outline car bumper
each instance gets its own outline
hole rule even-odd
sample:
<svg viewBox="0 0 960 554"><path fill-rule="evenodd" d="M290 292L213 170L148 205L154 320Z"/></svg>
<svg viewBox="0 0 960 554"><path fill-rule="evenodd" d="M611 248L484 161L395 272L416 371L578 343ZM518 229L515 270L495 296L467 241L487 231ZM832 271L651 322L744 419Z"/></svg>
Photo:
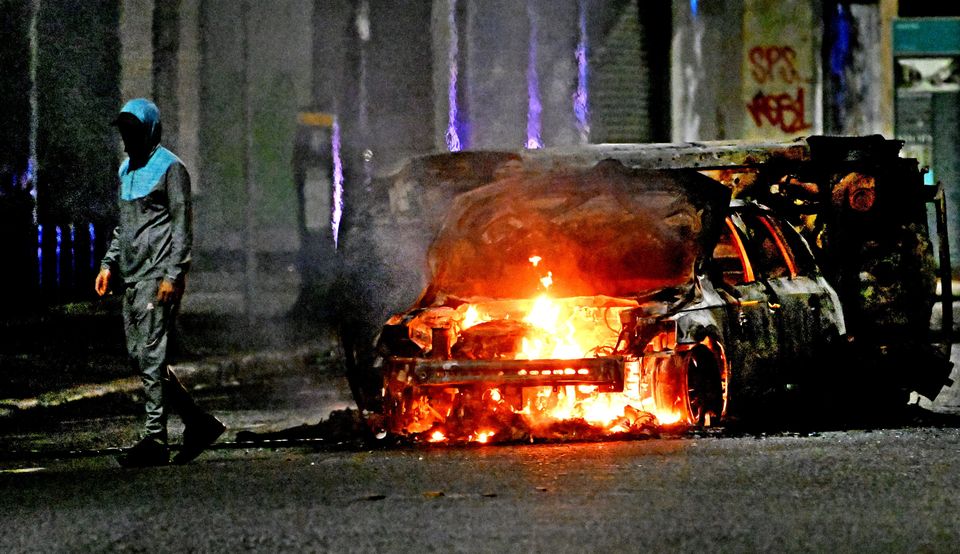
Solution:
<svg viewBox="0 0 960 554"><path fill-rule="evenodd" d="M388 370L394 380L416 386L437 387L477 385L500 386L504 385L525 387L532 386L596 385L611 390L623 390L624 359L620 357L608 357L560 360L545 359L533 360L469 360L393 357L388 360Z"/></svg>

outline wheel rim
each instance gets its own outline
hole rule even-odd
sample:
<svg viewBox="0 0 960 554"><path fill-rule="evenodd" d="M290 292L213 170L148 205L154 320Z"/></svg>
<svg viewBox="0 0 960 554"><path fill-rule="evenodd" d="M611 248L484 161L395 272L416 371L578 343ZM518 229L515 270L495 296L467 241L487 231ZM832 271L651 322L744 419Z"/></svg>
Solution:
<svg viewBox="0 0 960 554"><path fill-rule="evenodd" d="M711 418L717 418L721 415L723 406L721 377L716 361L711 352L694 350L690 354L684 368L682 380L685 384L683 397L689 424L705 425L708 414Z"/></svg>

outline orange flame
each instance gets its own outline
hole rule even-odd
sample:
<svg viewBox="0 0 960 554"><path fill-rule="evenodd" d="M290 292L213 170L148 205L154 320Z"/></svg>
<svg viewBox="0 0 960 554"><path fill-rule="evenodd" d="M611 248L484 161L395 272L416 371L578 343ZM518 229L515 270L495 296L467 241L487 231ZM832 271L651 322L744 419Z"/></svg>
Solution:
<svg viewBox="0 0 960 554"><path fill-rule="evenodd" d="M488 442L490 438L496 435L494 431L485 430L483 431L479 431L473 435L470 440L473 442L484 444Z"/></svg>
<svg viewBox="0 0 960 554"><path fill-rule="evenodd" d="M577 359L614 354L621 328L620 313L637 305L632 301L619 299L613 304L582 305L583 299L555 299L544 293L532 301L524 300L460 305L457 324L460 332L483 322L501 319L518 319L529 325L529 329L521 341L519 351L513 354L516 360L552 359L556 360ZM683 414L658 407L651 394L641 383L641 362L627 360L623 392L604 392L592 385L527 387L522 390L521 409L513 409L534 427L558 421L582 420L609 433L627 433L639 414L652 414L660 424L671 424L682 420ZM496 434L492 429L474 431L469 437L471 442L486 443ZM486 392L484 398L499 406L504 394L494 387ZM448 440L442 431L434 430L429 438L430 443ZM548 272L540 281L546 289L553 283L553 272ZM543 258L533 255L529 260L536 268ZM579 370L573 367L562 370L565 375L572 375ZM525 375L526 369L518 373Z"/></svg>

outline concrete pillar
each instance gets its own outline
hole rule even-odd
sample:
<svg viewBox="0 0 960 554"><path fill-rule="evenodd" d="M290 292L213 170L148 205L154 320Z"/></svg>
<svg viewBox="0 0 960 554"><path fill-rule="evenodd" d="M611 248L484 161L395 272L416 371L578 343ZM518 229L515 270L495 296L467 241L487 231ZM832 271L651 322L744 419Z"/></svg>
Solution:
<svg viewBox="0 0 960 554"><path fill-rule="evenodd" d="M741 101L745 111L741 134L742 138L784 140L823 132L821 49L822 27L820 13L820 3L815 0L744 0L743 49L740 59L743 68Z"/></svg>
<svg viewBox="0 0 960 554"><path fill-rule="evenodd" d="M120 95L123 102L139 97L153 97L153 22L154 0L122 0L120 4L120 19L119 23L121 66L120 85Z"/></svg>
<svg viewBox="0 0 960 554"><path fill-rule="evenodd" d="M881 65L879 94L880 100L880 116L881 124L880 131L886 137L890 138L894 136L894 99L895 95L894 84L893 39L893 19L897 17L899 0L880 0L879 4L880 10L880 61Z"/></svg>
<svg viewBox="0 0 960 554"><path fill-rule="evenodd" d="M473 149L522 149L530 139L538 138L541 145L546 147L578 144L583 142L574 109L574 96L577 90L578 72L576 53L579 37L579 1L561 0L551 2L496 0L434 0L431 29L434 69L434 143L438 149L448 149L447 137L450 133L451 103L456 102L456 132L462 147Z"/></svg>
<svg viewBox="0 0 960 554"><path fill-rule="evenodd" d="M578 38L578 8L576 0L564 0L545 3L533 1L528 3L528 15L536 29L536 71L538 76L539 94L542 108L541 117L541 136L544 146L566 146L581 143L573 106L573 99L577 85L577 71L576 50Z"/></svg>
<svg viewBox="0 0 960 554"><path fill-rule="evenodd" d="M510 0L463 0L467 3L467 23L463 39L467 49L466 85L468 119L465 123L470 147L477 149L516 149L526 144L526 126L528 109L527 72L529 42L529 24L525 2Z"/></svg>
<svg viewBox="0 0 960 554"><path fill-rule="evenodd" d="M352 9L350 0L315 0L313 8L313 31L311 68L312 72L312 108L329 113L337 113L343 88L343 81L345 77L345 64Z"/></svg>
<svg viewBox="0 0 960 554"><path fill-rule="evenodd" d="M432 38L431 47L433 58L434 128L434 146L437 151L457 150L467 147L463 129L457 124L467 116L464 93L465 71L464 17L466 0L434 0L432 6L430 29Z"/></svg>
<svg viewBox="0 0 960 554"><path fill-rule="evenodd" d="M178 90L180 9L180 0L168 0L155 4L152 19L153 75L152 98L160 110L163 127L163 143L174 152L179 152L179 113Z"/></svg>
<svg viewBox="0 0 960 554"><path fill-rule="evenodd" d="M203 189L204 183L199 178L201 161L199 143L200 81L199 65L200 55L199 0L180 0L176 87L177 109L177 153L193 177L193 192L198 195Z"/></svg>
<svg viewBox="0 0 960 554"><path fill-rule="evenodd" d="M790 140L795 137L823 133L823 116L821 42L823 25L821 15L822 3L818 0L739 0L692 3L678 0L674 2L673 73L673 137L675 141L734 139Z"/></svg>
<svg viewBox="0 0 960 554"><path fill-rule="evenodd" d="M741 78L743 70L741 64L730 62L742 58L743 0L732 0L724 2L699 2L694 12L692 3L682 0L674 0L671 85L672 91L672 140L676 142L741 138L745 108L741 104Z"/></svg>
<svg viewBox="0 0 960 554"><path fill-rule="evenodd" d="M827 5L824 17L824 126L826 134L861 135L881 133L883 129L881 110L883 87L878 85L882 80L883 68L880 11L876 4L851 4L831 2Z"/></svg>
<svg viewBox="0 0 960 554"><path fill-rule="evenodd" d="M370 1L370 39L367 45L366 76L368 127L371 143L379 147L374 149L375 163L379 168L408 156L432 150L434 140L433 117L434 113L433 62L429 24L432 10L430 2L414 2L400 3L390 0Z"/></svg>

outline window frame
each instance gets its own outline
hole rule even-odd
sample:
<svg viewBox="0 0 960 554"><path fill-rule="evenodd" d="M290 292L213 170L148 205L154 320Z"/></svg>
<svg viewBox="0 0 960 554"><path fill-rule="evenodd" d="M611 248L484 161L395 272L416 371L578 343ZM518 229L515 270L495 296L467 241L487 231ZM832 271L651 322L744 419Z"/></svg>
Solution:
<svg viewBox="0 0 960 554"><path fill-rule="evenodd" d="M773 217L768 211L759 208L734 210L731 216L735 216L734 227L739 231L741 239L746 250L747 257L756 268L753 272L755 279L759 273L761 278L767 279L776 278L787 278L794 279L800 275L794 255L787 241L780 229L780 222ZM773 242L786 271L785 275L772 277L767 268L754 263L753 258L759 259L763 257L757 252L756 238L751 236L751 230L753 234L760 233L765 233L772 237Z"/></svg>

